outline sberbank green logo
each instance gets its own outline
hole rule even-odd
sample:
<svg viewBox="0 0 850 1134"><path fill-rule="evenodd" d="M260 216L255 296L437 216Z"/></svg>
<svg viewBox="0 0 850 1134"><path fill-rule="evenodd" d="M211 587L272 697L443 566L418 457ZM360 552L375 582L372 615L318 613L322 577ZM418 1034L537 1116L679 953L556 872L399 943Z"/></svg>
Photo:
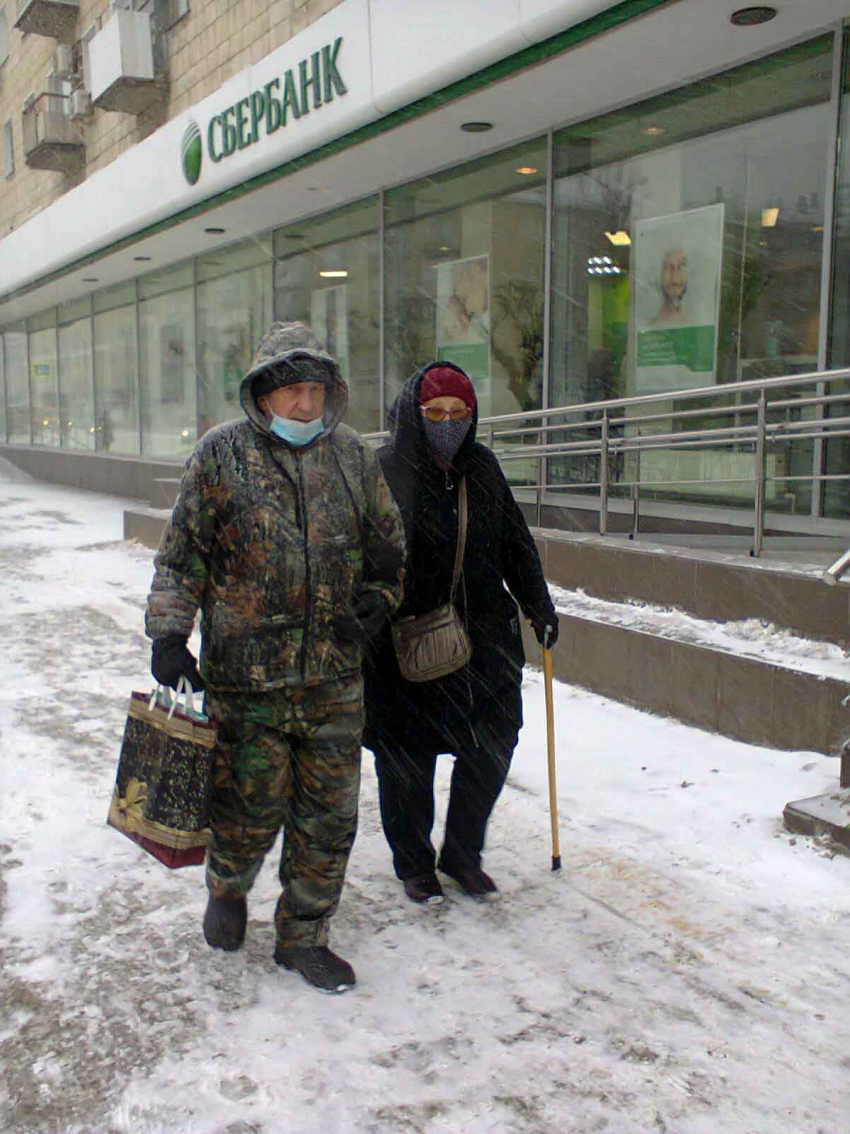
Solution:
<svg viewBox="0 0 850 1134"><path fill-rule="evenodd" d="M199 179L202 165L203 151L200 130L196 122L191 121L187 127L182 139L182 167L185 178L190 185L196 184Z"/></svg>

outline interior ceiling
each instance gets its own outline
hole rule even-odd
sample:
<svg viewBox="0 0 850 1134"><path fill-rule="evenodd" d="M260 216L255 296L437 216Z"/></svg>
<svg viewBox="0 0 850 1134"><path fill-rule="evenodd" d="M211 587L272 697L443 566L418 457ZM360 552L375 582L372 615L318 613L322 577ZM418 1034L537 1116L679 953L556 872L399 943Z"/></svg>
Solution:
<svg viewBox="0 0 850 1134"><path fill-rule="evenodd" d="M43 287L0 306L0 322L7 323L122 280L168 266L180 260L328 210L372 193L536 136L553 127L569 125L725 69L837 25L850 11L850 0L810 0L779 3L779 15L767 24L736 29L729 22L729 15L745 3L734 0L672 0L668 5L518 74L455 101L270 184L74 270ZM462 122L481 119L493 123L493 130L477 135L460 131ZM205 235L206 227L225 228L224 235ZM142 264L133 258L138 256L151 257Z"/></svg>

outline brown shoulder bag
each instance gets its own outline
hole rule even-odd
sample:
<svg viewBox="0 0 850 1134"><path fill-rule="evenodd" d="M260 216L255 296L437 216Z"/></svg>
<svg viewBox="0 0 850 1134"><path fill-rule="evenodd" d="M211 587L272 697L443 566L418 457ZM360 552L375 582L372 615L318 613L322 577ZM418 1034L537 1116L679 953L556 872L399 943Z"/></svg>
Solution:
<svg viewBox="0 0 850 1134"><path fill-rule="evenodd" d="M407 617L394 623L391 629L396 656L402 676L411 682L425 682L444 676L466 665L472 656L472 642L454 602L461 571L466 539L467 523L467 502L466 479L460 481L458 504L459 528L450 599L447 603L423 615Z"/></svg>

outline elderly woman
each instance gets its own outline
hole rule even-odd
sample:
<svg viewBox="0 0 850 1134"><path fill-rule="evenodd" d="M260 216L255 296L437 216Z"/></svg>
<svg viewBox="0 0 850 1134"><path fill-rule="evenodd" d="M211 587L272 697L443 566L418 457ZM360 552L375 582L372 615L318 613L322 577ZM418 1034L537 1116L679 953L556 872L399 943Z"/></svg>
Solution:
<svg viewBox="0 0 850 1134"><path fill-rule="evenodd" d="M468 895L482 896L498 889L481 865L487 823L506 778L522 722L521 677L524 660L517 601L541 643L554 644L559 627L534 541L494 455L476 440L477 403L472 383L460 368L446 361L429 364L408 381L391 410L392 440L378 453L383 472L403 516L408 553L401 618L427 613L450 600L458 534L458 490L465 478L468 503L468 527L456 602L472 642L472 657L464 667L434 680L413 683L401 675L388 626L368 652L365 666L366 744L375 753L383 828L393 853L394 868L408 898L417 903L440 899L444 895L436 870L453 878ZM454 756L450 800L439 862L432 841L436 757L443 752Z"/></svg>

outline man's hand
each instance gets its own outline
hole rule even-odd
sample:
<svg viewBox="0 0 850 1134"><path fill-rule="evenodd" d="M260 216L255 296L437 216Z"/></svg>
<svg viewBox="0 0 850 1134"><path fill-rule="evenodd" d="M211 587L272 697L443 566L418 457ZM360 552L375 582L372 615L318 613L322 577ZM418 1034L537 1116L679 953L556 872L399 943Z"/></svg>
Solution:
<svg viewBox="0 0 850 1134"><path fill-rule="evenodd" d="M532 627L539 644L545 648L552 648L557 640L559 631L558 619L556 614L550 613L544 619L532 622Z"/></svg>
<svg viewBox="0 0 850 1134"><path fill-rule="evenodd" d="M341 617L335 623L336 636L341 642L365 646L380 630L389 615L389 605L384 595L376 591L368 591L355 601L349 614Z"/></svg>
<svg viewBox="0 0 850 1134"><path fill-rule="evenodd" d="M152 641L151 673L158 683L176 689L181 676L186 678L194 691L203 690L204 683L199 673L195 659L187 647L187 640L178 635L171 635Z"/></svg>

